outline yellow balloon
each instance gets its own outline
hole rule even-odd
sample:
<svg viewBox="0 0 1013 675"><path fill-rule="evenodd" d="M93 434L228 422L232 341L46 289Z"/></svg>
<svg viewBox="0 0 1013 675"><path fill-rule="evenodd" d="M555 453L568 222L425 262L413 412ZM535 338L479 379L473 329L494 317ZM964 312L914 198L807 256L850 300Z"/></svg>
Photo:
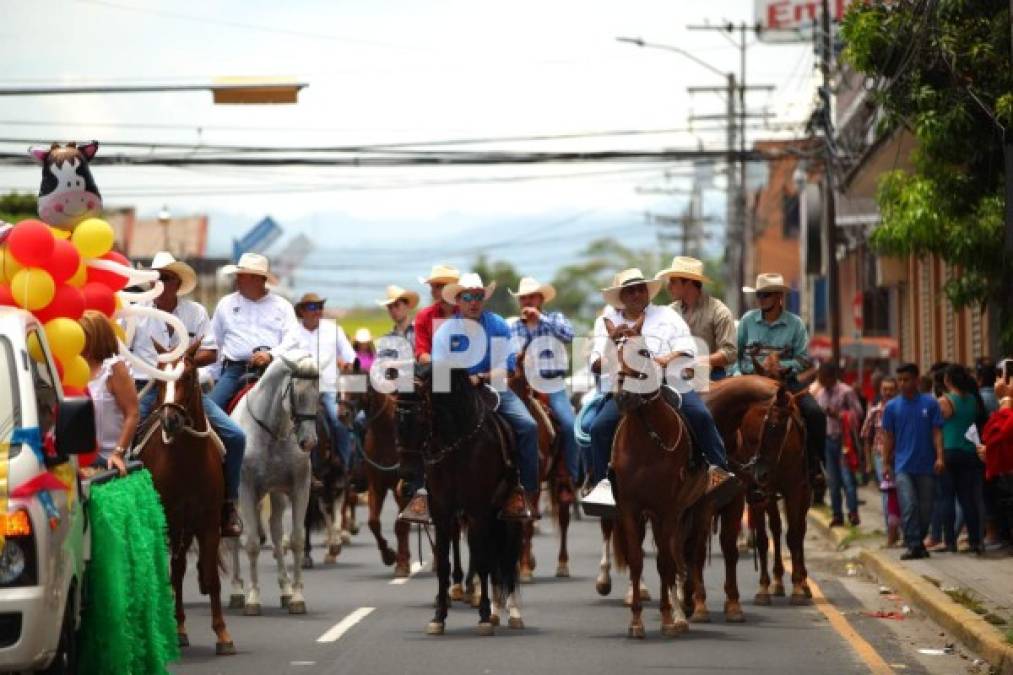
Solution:
<svg viewBox="0 0 1013 675"><path fill-rule="evenodd" d="M23 308L32 311L40 309L48 305L53 299L55 292L55 284L50 274L41 268L24 268L17 272L11 280L11 291L16 303Z"/></svg>
<svg viewBox="0 0 1013 675"><path fill-rule="evenodd" d="M65 229L53 226L49 226L49 228L54 236L54 237L65 240L70 238L71 232Z"/></svg>
<svg viewBox="0 0 1013 675"><path fill-rule="evenodd" d="M63 378L62 382L65 386L80 387L85 387L90 379L90 369L87 362L83 357L78 355L61 362L63 369Z"/></svg>
<svg viewBox="0 0 1013 675"><path fill-rule="evenodd" d="M80 355L85 346L85 334L83 329L77 321L63 317L50 320L45 324L44 329L52 353L63 362L68 362L74 357Z"/></svg>
<svg viewBox="0 0 1013 675"><path fill-rule="evenodd" d="M71 278L67 280L67 284L76 288L80 288L83 287L87 280L87 267L82 260L77 270Z"/></svg>
<svg viewBox="0 0 1013 675"><path fill-rule="evenodd" d="M28 351L31 357L37 362L41 363L45 362L45 358L43 350L36 333L34 331L28 335L27 343Z"/></svg>
<svg viewBox="0 0 1013 675"><path fill-rule="evenodd" d="M102 219L96 218L89 218L76 225L70 240L84 258L96 258L106 254L111 250L114 242L114 232L112 226Z"/></svg>
<svg viewBox="0 0 1013 675"><path fill-rule="evenodd" d="M125 343L126 341L126 334L124 329L120 323L113 321L115 322L111 322L113 331L119 340Z"/></svg>
<svg viewBox="0 0 1013 675"><path fill-rule="evenodd" d="M6 283L10 281L18 271L24 268L9 252L6 246L0 246L0 283Z"/></svg>

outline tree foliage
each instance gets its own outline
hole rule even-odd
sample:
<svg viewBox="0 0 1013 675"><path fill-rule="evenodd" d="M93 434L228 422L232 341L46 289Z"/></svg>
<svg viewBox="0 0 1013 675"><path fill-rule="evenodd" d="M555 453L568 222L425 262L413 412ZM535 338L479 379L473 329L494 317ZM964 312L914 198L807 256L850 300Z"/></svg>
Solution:
<svg viewBox="0 0 1013 675"><path fill-rule="evenodd" d="M12 224L24 219L31 218L37 218L37 197L32 194L24 194L13 192L4 195L0 195L0 220L5 221Z"/></svg>
<svg viewBox="0 0 1013 675"><path fill-rule="evenodd" d="M883 223L872 235L872 245L881 252L893 255L936 255L958 269L958 274L945 288L954 305L995 302L1002 305L1011 286L1010 266L1003 256L1004 159L1003 152L1004 129L1013 124L1013 69L1011 61L1009 0L877 0L866 3L853 3L844 19L845 58L858 70L877 80L875 94L885 114L883 132L906 128L917 138L912 172L894 171L882 176L877 197ZM1003 316L1003 341L1007 348L1013 347L1013 316Z"/></svg>

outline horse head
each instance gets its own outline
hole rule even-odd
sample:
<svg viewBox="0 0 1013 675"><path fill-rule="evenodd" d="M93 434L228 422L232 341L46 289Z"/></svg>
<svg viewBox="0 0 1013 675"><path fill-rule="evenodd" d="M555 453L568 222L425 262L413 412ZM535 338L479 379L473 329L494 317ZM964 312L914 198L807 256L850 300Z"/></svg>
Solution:
<svg viewBox="0 0 1013 675"><path fill-rule="evenodd" d="M775 350L768 353L762 363L757 359L755 350L750 353L750 358L753 364L755 373L759 375L764 376L779 382L786 382L791 372L791 368L780 366L780 359L784 357L790 348L783 350Z"/></svg>
<svg viewBox="0 0 1013 675"><path fill-rule="evenodd" d="M319 372L314 359L306 354L297 359L287 355L280 355L279 358L288 372L289 379L282 405L293 421L296 440L300 448L307 453L317 445L316 419L319 406Z"/></svg>
<svg viewBox="0 0 1013 675"><path fill-rule="evenodd" d="M651 377L646 370L651 360L651 355L642 336L642 330L646 315L642 315L637 321L630 325L615 326L608 318L603 320L610 340L617 346L617 363L618 361L616 404L623 411L639 406L644 402L644 395L649 392L637 392L632 388L625 386L627 379L640 380L647 380ZM625 354L627 349L634 349L637 356L635 364L641 368L632 367ZM652 396L657 392L657 388L650 392Z"/></svg>
<svg viewBox="0 0 1013 675"><path fill-rule="evenodd" d="M195 358L202 340L198 337L176 362L162 364L163 371L171 371L179 361L183 361L183 370L181 375L176 381L160 381L159 387L158 410L159 418L164 432L169 436L173 436L188 426L192 426L196 422L188 408L194 400L199 401L199 383ZM161 355L170 351L154 339L153 345L157 354Z"/></svg>
<svg viewBox="0 0 1013 675"><path fill-rule="evenodd" d="M806 394L805 390L792 394L782 383L777 390L763 417L753 471L753 477L762 492L767 493L771 491L771 483L783 460L793 431L797 433L802 432L800 412L796 400Z"/></svg>
<svg viewBox="0 0 1013 675"><path fill-rule="evenodd" d="M419 363L414 366L413 385L411 391L399 391L396 396L396 436L398 446L411 453L421 453L431 435L431 400L430 395L432 376L431 364Z"/></svg>

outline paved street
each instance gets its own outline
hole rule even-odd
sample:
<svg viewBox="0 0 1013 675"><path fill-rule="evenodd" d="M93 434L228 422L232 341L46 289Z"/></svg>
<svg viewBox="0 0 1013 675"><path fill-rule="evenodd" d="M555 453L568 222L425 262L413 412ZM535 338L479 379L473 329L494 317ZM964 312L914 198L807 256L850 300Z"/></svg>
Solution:
<svg viewBox="0 0 1013 675"><path fill-rule="evenodd" d="M392 584L389 570L381 565L370 535L365 528L344 548L336 566L320 566L306 573L307 616L295 617L280 609L270 550L260 557L265 616L249 618L231 610L226 618L239 652L235 657L215 657L208 610L192 576L187 581L188 627L192 644L172 671L179 673L582 673L653 672L664 669L691 673L716 671L826 673L869 672L876 663L909 673L965 673L970 662L957 655L925 656L917 654L915 647L941 647L948 641L931 622L914 615L904 622L867 617L863 612L887 608L874 583L846 571L844 565L817 535L809 534L812 577L833 606L825 609L838 617L831 622L818 606L792 607L779 597L771 607L755 607L751 600L757 582L750 557L740 560L739 571L748 623L741 625L726 625L717 613L713 624L692 626L689 633L674 639L661 638L656 602L644 609L648 636L642 643L625 638L630 612L621 604L626 578L614 572L612 596L601 598L593 590L600 549L598 522L585 519L571 526L571 579L552 578L557 538L548 524L536 538L537 569L535 584L522 586L525 630L498 629L494 638L476 636L477 611L456 603L449 617L445 637L429 637L423 631L432 614L435 580L427 567L404 584ZM714 559L707 578L712 613L721 609L720 557L715 543ZM360 618L332 642L317 641L348 616ZM648 569L652 594L656 594L656 573ZM394 511L388 510L384 520L389 530ZM844 638L849 626L859 637ZM863 660L859 649L872 653Z"/></svg>

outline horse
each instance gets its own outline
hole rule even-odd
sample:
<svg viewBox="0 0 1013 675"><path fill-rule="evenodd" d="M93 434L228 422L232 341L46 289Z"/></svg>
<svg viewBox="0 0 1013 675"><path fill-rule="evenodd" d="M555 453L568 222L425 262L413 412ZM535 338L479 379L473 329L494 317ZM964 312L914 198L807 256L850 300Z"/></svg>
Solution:
<svg viewBox="0 0 1013 675"><path fill-rule="evenodd" d="M338 502L343 499L346 485L343 473L344 469L340 458L334 448L334 440L331 436L329 427L322 412L318 412L316 424L318 441L315 453L318 462L312 468L312 479L311 492L305 519L306 541L302 565L304 569L313 569L314 563L311 554L311 540L313 528L323 527L325 539L324 546L326 551L323 563L328 564L335 563L342 547L340 534L335 526L335 516L338 512Z"/></svg>
<svg viewBox="0 0 1013 675"><path fill-rule="evenodd" d="M516 477L516 469L512 464L513 433L508 424L497 415L484 393L472 385L466 370L451 370L450 392L434 392L432 385L432 368L427 364L416 365L413 391L399 393L397 397L397 436L403 455L416 455L426 466L426 480L435 532L435 567L438 578L435 615L426 628L427 635L443 635L450 602L450 548L458 517L462 515L466 520L472 567L479 577L480 597L478 634L484 636L493 635L498 619L498 608L505 603L511 628L524 628L523 620L516 599L517 569L520 556L521 530L519 523L498 519L498 510ZM489 591L490 579L493 586L493 601Z"/></svg>
<svg viewBox="0 0 1013 675"><path fill-rule="evenodd" d="M657 547L657 566L661 578L660 601L662 635L674 637L688 630L688 623L683 613L682 598L673 604L671 594L683 595L682 580L688 575L688 563L684 550L688 536L687 522L692 519L694 510L706 503L707 471L703 463L695 459L692 434L683 418L666 400L660 387L649 393L635 393L624 386L626 379L644 379L644 375L629 368L623 356L629 341L640 338L644 316L631 326L616 327L606 318L605 325L609 337L618 347L618 391L615 399L621 415L613 443L612 464L616 479L613 489L617 512L614 521L613 545L617 567L629 569L631 589L640 589L644 555L642 547L649 519ZM628 637L642 639L646 634L641 616L643 607L640 593L633 591ZM637 349L641 356L649 355L646 349Z"/></svg>
<svg viewBox="0 0 1013 675"><path fill-rule="evenodd" d="M572 482L566 468L561 446L561 429L558 421L552 414L545 395L534 391L530 386L524 370L527 345L517 355L515 370L508 380L508 385L525 404L538 426L539 466L539 484L548 483L551 510L557 520L560 536L560 546L557 558L556 577L569 577L567 538L570 519L570 502L561 503L561 492L565 490L572 496L573 492ZM523 583L531 582L536 563L532 550L532 540L534 532L534 522L526 522L523 526L523 535L519 579ZM529 495L534 511L538 513L540 493Z"/></svg>
<svg viewBox="0 0 1013 675"><path fill-rule="evenodd" d="M190 645L186 630L182 585L187 563L187 552L195 538L198 545L198 583L201 594L209 595L217 655L233 655L237 651L225 624L220 597L219 556L221 516L224 499L224 478L221 453L213 437L204 411L199 380L194 359L201 341L197 340L184 352L182 375L176 382L159 382L158 405L149 416L141 430L138 454L141 461L150 472L165 511L171 558L171 577L175 599L178 643L182 647ZM156 350L161 354L167 351L156 343ZM176 365L168 365L162 367L168 371Z"/></svg>
<svg viewBox="0 0 1013 675"><path fill-rule="evenodd" d="M237 404L231 415L243 430L247 439L240 489L240 510L245 523L259 523L259 505L264 496L270 495L270 532L274 556L277 563L282 607L287 607L290 614L305 614L306 606L302 591L302 563L304 552L304 521L310 493L311 470L309 453L317 443L316 421L319 403L317 366L312 358L301 353L296 355L279 355L274 358L258 382ZM257 565L261 544L255 527L245 536L245 545L250 567L250 589L245 593L244 614L251 617L262 614ZM293 573L291 581L285 566L282 521L286 505L286 495L291 502L292 526L290 545L294 557ZM232 597L243 596L244 584L240 576L238 547L233 547Z"/></svg>

